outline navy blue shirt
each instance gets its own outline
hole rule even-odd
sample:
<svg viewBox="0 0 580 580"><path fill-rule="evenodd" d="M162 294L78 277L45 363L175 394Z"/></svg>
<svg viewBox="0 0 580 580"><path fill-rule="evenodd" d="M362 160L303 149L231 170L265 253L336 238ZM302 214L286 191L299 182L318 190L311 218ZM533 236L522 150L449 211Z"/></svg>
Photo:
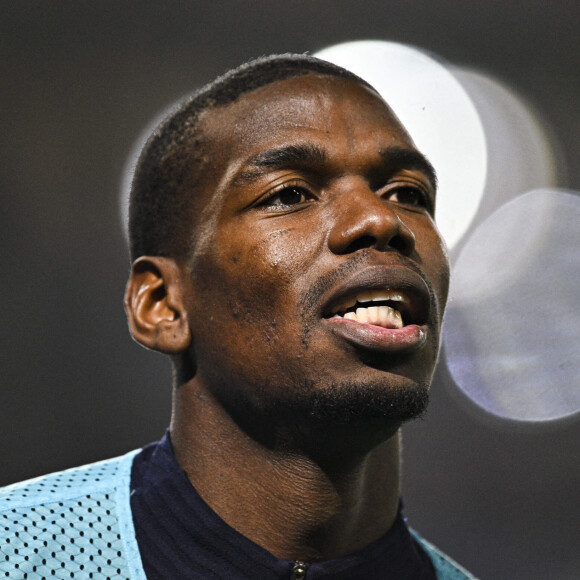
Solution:
<svg viewBox="0 0 580 580"><path fill-rule="evenodd" d="M148 580L210 579L255 580L292 579L296 563L289 560L280 560L226 524L200 497L176 461L168 433L161 440L146 447L135 457L131 477L131 505L139 549ZM385 535L363 549L347 556L307 565L306 579L356 580L389 579L435 580L436 576L430 559L410 534L399 510L395 523Z"/></svg>

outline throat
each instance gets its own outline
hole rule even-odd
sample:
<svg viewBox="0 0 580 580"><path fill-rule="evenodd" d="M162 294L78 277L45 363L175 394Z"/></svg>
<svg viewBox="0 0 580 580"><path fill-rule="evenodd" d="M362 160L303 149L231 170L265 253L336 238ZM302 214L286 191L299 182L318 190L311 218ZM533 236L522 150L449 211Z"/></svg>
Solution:
<svg viewBox="0 0 580 580"><path fill-rule="evenodd" d="M396 437L384 442L357 466L345 473L331 473L305 458L293 457L251 470L254 474L259 471L258 481L248 479L239 473L231 474L228 480L235 483L228 493L216 497L205 488L203 481L197 483L201 495L220 517L232 527L279 559L310 563L342 557L364 548L386 533L396 518L399 496L399 466ZM223 498L236 499L232 503Z"/></svg>
<svg viewBox="0 0 580 580"><path fill-rule="evenodd" d="M181 398L180 409L186 406L190 411L186 420L177 412L172 422L171 436L176 459L197 492L215 513L232 528L279 559L308 562L331 559L352 553L382 536L395 520L399 499L399 437L395 435L351 456L349 460L324 457L317 456L301 447L266 446L246 434L212 398L198 398L198 389L189 383L174 396Z"/></svg>

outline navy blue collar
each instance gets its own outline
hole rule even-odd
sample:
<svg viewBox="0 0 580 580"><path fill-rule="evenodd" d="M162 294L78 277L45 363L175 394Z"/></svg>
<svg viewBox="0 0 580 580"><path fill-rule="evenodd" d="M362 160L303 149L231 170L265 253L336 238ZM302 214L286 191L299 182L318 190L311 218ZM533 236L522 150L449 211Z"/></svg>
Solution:
<svg viewBox="0 0 580 580"><path fill-rule="evenodd" d="M276 558L268 552L230 527L200 497L175 459L168 432L161 440L146 447L134 459L131 478L131 504L137 539L144 568L148 579L206 579L210 578L260 580L291 579L295 562ZM309 564L306 580L327 579L337 580L370 579L392 579L436 580L431 561L411 536L399 510L395 523L385 535L365 548L345 557Z"/></svg>

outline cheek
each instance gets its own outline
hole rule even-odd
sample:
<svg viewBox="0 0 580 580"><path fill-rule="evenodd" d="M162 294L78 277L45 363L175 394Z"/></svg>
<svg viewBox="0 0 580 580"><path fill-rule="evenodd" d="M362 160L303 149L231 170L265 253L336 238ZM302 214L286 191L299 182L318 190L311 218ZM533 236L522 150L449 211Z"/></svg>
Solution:
<svg viewBox="0 0 580 580"><path fill-rule="evenodd" d="M447 247L443 239L437 231L437 235L433 243L433 254L437 256L437 275L440 297L440 305L442 310L444 309L447 299L449 287L450 275L450 265Z"/></svg>
<svg viewBox="0 0 580 580"><path fill-rule="evenodd" d="M293 352L293 361L301 357L301 337L304 332L300 309L301 287L307 285L306 264L312 254L302 242L294 238L292 229L287 228L258 235L254 226L255 236L240 235L240 229L228 236L227 232L215 239L207 251L197 257L192 265L193 289L190 306L193 341L199 372L208 376L212 373L238 380L247 377L269 379L273 367L290 374L295 371L286 368L288 352Z"/></svg>
<svg viewBox="0 0 580 580"><path fill-rule="evenodd" d="M434 290L437 296L438 302L439 317L442 317L446 304L448 295L450 275L450 267L445 245L437 245L434 249L431 255L433 256L431 270L432 270L431 279L433 283Z"/></svg>
<svg viewBox="0 0 580 580"><path fill-rule="evenodd" d="M438 299L440 313L441 315L446 303L449 287L450 267L446 244L443 240L436 227L431 223L431 226L427 228L421 228L415 231L416 237L416 250L419 255L422 268L427 275L432 285Z"/></svg>
<svg viewBox="0 0 580 580"><path fill-rule="evenodd" d="M267 233L261 237L248 248L247 255L245 256L248 268L257 267L281 283L292 279L292 274L295 269L294 264L296 257L296 253L291 250L289 240L292 236L292 230L287 228Z"/></svg>
<svg viewBox="0 0 580 580"><path fill-rule="evenodd" d="M295 318L291 315L296 306L301 280L312 253L292 228L287 228L266 232L261 231L254 225L250 228L239 227L232 231L224 230L203 256L198 256L193 267L195 285L204 303L212 305L223 322L227 317L234 323L240 323L245 327L259 325L261 330L266 331L266 338L272 338L277 329Z"/></svg>
<svg viewBox="0 0 580 580"><path fill-rule="evenodd" d="M311 237L299 232L292 228L285 228L264 234L249 250L247 257L249 262L249 267L254 264L260 264L265 276L271 279L272 285L294 284L312 265L318 252L316 246Z"/></svg>

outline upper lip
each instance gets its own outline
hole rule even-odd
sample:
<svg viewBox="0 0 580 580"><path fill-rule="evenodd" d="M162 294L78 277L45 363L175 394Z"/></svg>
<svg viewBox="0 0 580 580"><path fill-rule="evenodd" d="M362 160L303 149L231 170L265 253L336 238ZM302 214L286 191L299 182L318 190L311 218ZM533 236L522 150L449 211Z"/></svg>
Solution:
<svg viewBox="0 0 580 580"><path fill-rule="evenodd" d="M406 324L425 324L429 318L431 304L429 286L426 280L413 269L400 265L371 265L358 270L327 291L322 298L323 305L322 310L323 317L329 318L335 314L346 301L365 291L386 290L402 294L404 298L403 302L398 302L395 307L400 310Z"/></svg>

